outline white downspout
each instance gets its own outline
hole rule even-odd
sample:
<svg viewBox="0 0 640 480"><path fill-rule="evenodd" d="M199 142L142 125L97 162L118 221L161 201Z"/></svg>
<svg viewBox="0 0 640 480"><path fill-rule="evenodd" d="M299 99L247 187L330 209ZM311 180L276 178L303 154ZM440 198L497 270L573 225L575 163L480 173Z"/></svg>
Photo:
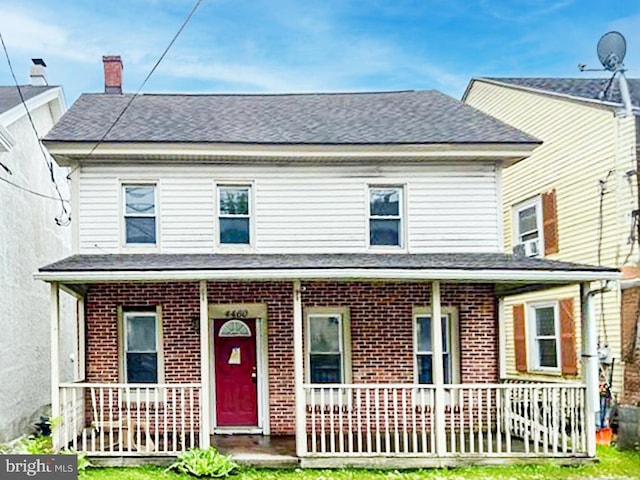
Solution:
<svg viewBox="0 0 640 480"><path fill-rule="evenodd" d="M582 305L582 316L581 320L582 326L582 357L584 381L586 388L586 422L587 452L589 457L596 457L596 427L600 410L599 375L599 358L597 350L597 333L594 308L593 307L593 297L598 294L602 294L609 290L608 286L592 291L589 283L584 283L580 286Z"/></svg>

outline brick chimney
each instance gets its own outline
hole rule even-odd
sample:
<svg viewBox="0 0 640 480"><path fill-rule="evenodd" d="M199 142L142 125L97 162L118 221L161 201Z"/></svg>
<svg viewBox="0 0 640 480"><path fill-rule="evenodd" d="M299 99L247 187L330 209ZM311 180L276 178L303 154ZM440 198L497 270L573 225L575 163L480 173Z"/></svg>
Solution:
<svg viewBox="0 0 640 480"><path fill-rule="evenodd" d="M30 70L30 82L29 82L31 86L47 86L48 84L45 74L46 64L43 59L39 58L33 58L32 60L33 64Z"/></svg>
<svg viewBox="0 0 640 480"><path fill-rule="evenodd" d="M110 94L114 93L118 94L122 94L122 77L123 65L120 55L114 56L103 56L105 87L105 92Z"/></svg>

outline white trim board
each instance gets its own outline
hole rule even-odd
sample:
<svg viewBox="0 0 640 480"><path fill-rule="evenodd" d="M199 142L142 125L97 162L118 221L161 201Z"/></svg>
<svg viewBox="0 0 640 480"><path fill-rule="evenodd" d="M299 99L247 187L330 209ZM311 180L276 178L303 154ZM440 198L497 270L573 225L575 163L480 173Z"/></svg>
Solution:
<svg viewBox="0 0 640 480"><path fill-rule="evenodd" d="M161 161L174 162L176 157L187 160L210 162L245 160L259 162L279 160L288 161L294 160L307 161L330 160L344 162L349 160L354 161L367 161L394 158L412 158L418 160L452 160L461 159L483 161L488 160L502 162L507 166L528 157L539 144L536 143L492 144L446 144L364 145L284 145L205 143L194 144L178 143L124 143L118 144L102 143L96 147L96 142L80 142L46 141L45 145L61 166L67 166L75 160L86 161L91 153L91 161L107 160L111 163L125 162L130 163L133 157L138 161Z"/></svg>
<svg viewBox="0 0 640 480"><path fill-rule="evenodd" d="M34 275L35 279L51 282L83 283L119 281L165 281L182 280L186 281L209 280L296 280L336 279L407 280L440 280L486 282L536 282L560 285L564 283L597 281L602 280L620 280L621 272L534 270L495 270L483 269L475 270L453 269L378 269L354 268L346 269L330 268L328 269L264 269L212 270L151 270L129 271L88 271L38 272Z"/></svg>

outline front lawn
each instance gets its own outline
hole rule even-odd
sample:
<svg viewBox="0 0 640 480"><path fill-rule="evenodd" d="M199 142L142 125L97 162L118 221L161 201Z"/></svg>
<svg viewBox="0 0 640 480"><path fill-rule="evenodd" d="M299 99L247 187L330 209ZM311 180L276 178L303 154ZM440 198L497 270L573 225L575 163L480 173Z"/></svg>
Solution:
<svg viewBox="0 0 640 480"><path fill-rule="evenodd" d="M265 480L294 479L310 480L391 479L395 480L430 479L572 479L576 480L595 479L640 479L640 452L629 451L621 452L613 447L598 447L599 463L575 467L562 467L551 464L484 467L470 467L451 469L417 470L405 471L375 471L350 469L332 470L255 470L243 469L234 477L251 480ZM196 478L172 472L165 472L162 467L147 467L115 468L88 468L81 477L85 480L183 480Z"/></svg>

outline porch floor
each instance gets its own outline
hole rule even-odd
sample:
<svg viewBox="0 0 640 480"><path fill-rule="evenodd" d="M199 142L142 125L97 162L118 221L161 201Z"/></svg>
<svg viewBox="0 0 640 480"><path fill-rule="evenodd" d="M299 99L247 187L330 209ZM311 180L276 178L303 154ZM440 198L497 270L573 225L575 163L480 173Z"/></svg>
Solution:
<svg viewBox="0 0 640 480"><path fill-rule="evenodd" d="M296 455L295 436L289 436L239 435L241 434L231 435L217 434L210 437L211 444L223 454L232 456L239 464L259 468L297 468L301 463Z"/></svg>
<svg viewBox="0 0 640 480"><path fill-rule="evenodd" d="M515 438L511 438L512 455L497 455L493 456L480 453L473 455L462 456L454 455L446 458L401 456L352 458L320 457L299 459L296 455L295 436L268 436L245 434L217 434L210 437L211 445L217 448L221 453L232 456L239 464L257 468L297 468L301 466L315 468L334 468L340 466L349 466L363 468L413 468L446 467L486 464L534 463L554 461L560 464L577 464L594 460L580 455L574 457L558 456L540 451L536 454L534 443L529 443L530 453L526 454L525 441ZM496 437L493 441L493 451L496 452ZM483 450L486 452L488 446L485 439ZM447 435L447 443L451 440Z"/></svg>

